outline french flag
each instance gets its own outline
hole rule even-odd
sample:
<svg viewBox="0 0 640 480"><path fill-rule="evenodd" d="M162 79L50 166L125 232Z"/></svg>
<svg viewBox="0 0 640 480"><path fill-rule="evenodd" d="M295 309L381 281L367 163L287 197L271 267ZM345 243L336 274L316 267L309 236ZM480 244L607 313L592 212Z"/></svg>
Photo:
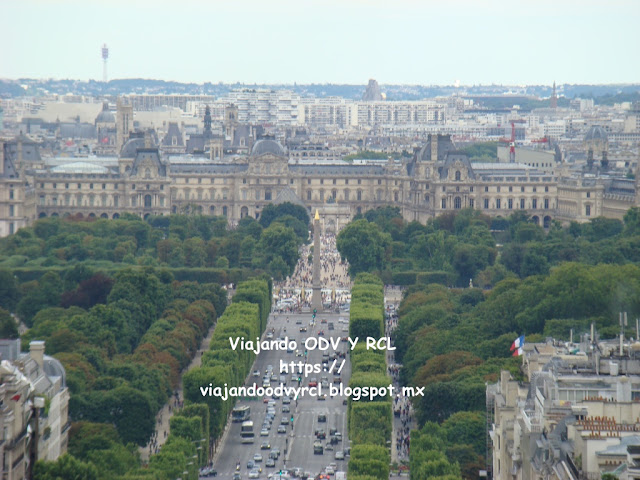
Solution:
<svg viewBox="0 0 640 480"><path fill-rule="evenodd" d="M519 337L512 343L510 350L513 352L512 356L519 356L523 354L523 349L522 347L525 343L525 336L523 335Z"/></svg>

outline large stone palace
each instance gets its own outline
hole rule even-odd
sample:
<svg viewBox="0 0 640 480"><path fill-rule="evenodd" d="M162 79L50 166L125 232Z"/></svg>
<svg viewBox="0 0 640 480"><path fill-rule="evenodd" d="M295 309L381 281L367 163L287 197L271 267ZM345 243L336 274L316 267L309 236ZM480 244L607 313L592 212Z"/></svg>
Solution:
<svg viewBox="0 0 640 480"><path fill-rule="evenodd" d="M584 142L587 161L582 165L566 165L558 160L555 165L538 168L535 164L501 162L491 163L471 163L466 155L457 151L449 135L432 134L410 160L395 160L354 163L322 158L300 159L289 155L284 147L272 137L263 136L261 129L239 125L233 109L228 113L223 135L213 135L206 117L204 134L192 135L185 143L178 129L169 128L165 137L159 141L154 131L133 132L130 109L119 108L117 128L113 116L101 119L101 127L111 134L118 156L42 158L37 144L24 135L0 142L0 236L6 236L42 217L71 215L88 217L117 218L125 212L142 216L197 212L207 215L225 215L231 224L246 216L258 218L266 204L292 202L321 213L325 228L337 231L358 213L386 205L398 206L406 220L423 222L445 212L471 207L494 217L505 217L518 210L527 212L535 222L547 228L552 220L584 222L599 216L621 218L630 207L640 205L639 174L634 180L613 172L608 166L606 133L597 126L590 130Z"/></svg>

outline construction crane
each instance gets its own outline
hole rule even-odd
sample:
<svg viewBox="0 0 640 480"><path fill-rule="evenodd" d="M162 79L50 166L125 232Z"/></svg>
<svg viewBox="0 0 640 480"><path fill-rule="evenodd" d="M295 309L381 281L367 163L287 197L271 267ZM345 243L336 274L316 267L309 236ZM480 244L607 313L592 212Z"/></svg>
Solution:
<svg viewBox="0 0 640 480"><path fill-rule="evenodd" d="M510 151L509 160L510 163L515 163L515 134L516 130L515 123L526 123L525 119L516 119L510 121L511 127L511 139L504 138L500 138L499 141L504 143L508 143L510 147Z"/></svg>

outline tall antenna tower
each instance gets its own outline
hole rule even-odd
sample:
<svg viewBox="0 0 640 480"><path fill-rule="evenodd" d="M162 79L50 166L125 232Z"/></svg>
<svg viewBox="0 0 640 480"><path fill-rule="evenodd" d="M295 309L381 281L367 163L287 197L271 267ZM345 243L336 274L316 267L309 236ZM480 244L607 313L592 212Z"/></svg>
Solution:
<svg viewBox="0 0 640 480"><path fill-rule="evenodd" d="M101 51L103 62L103 82L106 83L107 81L107 62L109 55L109 50L106 44L103 44Z"/></svg>

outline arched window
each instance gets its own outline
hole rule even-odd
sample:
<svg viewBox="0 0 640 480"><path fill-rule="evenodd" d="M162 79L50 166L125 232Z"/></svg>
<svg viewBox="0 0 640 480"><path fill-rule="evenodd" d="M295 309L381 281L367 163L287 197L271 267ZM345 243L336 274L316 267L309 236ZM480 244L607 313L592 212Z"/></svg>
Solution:
<svg viewBox="0 0 640 480"><path fill-rule="evenodd" d="M461 209L461 198L459 197L455 197L454 200L454 209ZM459 173L458 171L457 173Z"/></svg>
<svg viewBox="0 0 640 480"><path fill-rule="evenodd" d="M455 181L460 181L461 179L461 173L460 171L456 171L455 174Z"/></svg>

